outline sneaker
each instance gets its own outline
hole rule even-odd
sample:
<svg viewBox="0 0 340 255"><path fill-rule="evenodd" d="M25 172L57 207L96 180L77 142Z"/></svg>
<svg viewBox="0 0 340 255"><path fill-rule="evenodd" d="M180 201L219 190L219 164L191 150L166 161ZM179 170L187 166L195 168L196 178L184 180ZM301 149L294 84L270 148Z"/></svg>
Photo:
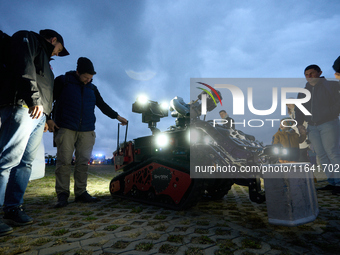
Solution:
<svg viewBox="0 0 340 255"><path fill-rule="evenodd" d="M79 196L75 198L75 202L90 203L94 203L100 201L98 198L90 196L86 190L84 193L83 193Z"/></svg>
<svg viewBox="0 0 340 255"><path fill-rule="evenodd" d="M59 208L66 207L68 204L68 200L69 194L64 192L61 192L63 193L60 193L56 196L58 197L58 201L55 205L54 208Z"/></svg>
<svg viewBox="0 0 340 255"><path fill-rule="evenodd" d="M334 190L336 186L330 185L326 185L326 186L319 188L316 189L318 190Z"/></svg>
<svg viewBox="0 0 340 255"><path fill-rule="evenodd" d="M3 222L9 225L20 226L28 225L33 223L33 219L27 215L22 207L22 205L16 207L4 210Z"/></svg>
<svg viewBox="0 0 340 255"><path fill-rule="evenodd" d="M337 195L340 196L340 186L335 186L335 187L332 192L333 195Z"/></svg>
<svg viewBox="0 0 340 255"><path fill-rule="evenodd" d="M13 228L4 223L0 220L0 236L8 235L9 234L13 232Z"/></svg>

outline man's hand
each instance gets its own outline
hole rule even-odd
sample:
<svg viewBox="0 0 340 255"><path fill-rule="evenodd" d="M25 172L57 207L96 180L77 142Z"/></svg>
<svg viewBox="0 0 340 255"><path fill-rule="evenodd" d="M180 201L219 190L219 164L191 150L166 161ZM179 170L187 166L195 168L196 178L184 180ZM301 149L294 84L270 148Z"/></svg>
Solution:
<svg viewBox="0 0 340 255"><path fill-rule="evenodd" d="M300 135L306 135L306 132L307 134L305 127L304 129L300 129L299 131Z"/></svg>
<svg viewBox="0 0 340 255"><path fill-rule="evenodd" d="M298 125L298 129L299 133L305 135L306 133L306 128L302 125Z"/></svg>
<svg viewBox="0 0 340 255"><path fill-rule="evenodd" d="M44 132L43 130L44 133L48 131L48 125L45 121Z"/></svg>
<svg viewBox="0 0 340 255"><path fill-rule="evenodd" d="M41 117L43 114L43 106L39 105L35 106L33 106L29 107L29 109L28 113L29 113L31 118L33 119L37 119Z"/></svg>
<svg viewBox="0 0 340 255"><path fill-rule="evenodd" d="M47 120L46 124L47 122L49 132L55 132L57 128L58 130L59 128L53 120Z"/></svg>
<svg viewBox="0 0 340 255"><path fill-rule="evenodd" d="M121 122L121 126L122 124L123 126L127 124L128 122L126 119L118 115L117 118L117 120Z"/></svg>

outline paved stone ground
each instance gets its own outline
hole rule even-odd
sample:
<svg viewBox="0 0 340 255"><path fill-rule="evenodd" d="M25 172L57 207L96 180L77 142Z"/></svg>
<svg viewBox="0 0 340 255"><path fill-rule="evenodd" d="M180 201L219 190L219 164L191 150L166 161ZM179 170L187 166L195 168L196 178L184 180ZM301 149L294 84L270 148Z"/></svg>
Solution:
<svg viewBox="0 0 340 255"><path fill-rule="evenodd" d="M59 254L71 255L146 254L296 254L339 254L340 243L340 197L332 196L328 191L319 191L317 195L320 209L320 213L315 221L300 226L290 227L277 226L268 224L266 204L257 204L249 201L247 188L235 185L223 200L215 201L202 201L195 207L185 211L173 211L110 197L108 192L100 196L101 202L93 204L70 203L67 207L60 209L52 209L57 198L43 197L37 197L26 202L26 212L35 219L33 225L22 227L16 227L11 235L0 238L0 254L23 254L36 255ZM89 176L89 182L95 177ZM320 182L317 186L325 185Z"/></svg>

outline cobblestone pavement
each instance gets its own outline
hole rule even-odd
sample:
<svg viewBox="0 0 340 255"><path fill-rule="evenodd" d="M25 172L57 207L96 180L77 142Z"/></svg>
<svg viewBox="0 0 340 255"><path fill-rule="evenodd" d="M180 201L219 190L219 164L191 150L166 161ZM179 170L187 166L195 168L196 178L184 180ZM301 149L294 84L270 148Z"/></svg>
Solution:
<svg viewBox="0 0 340 255"><path fill-rule="evenodd" d="M70 199L71 203L66 207L59 209L52 209L57 198L43 197L37 197L26 202L26 213L36 219L32 225L23 227L16 227L11 235L0 237L0 254L27 254L34 255L57 254L73 255L92 254L200 254L333 254L339 254L340 224L340 197L332 196L329 191L321 191L317 193L320 212L316 220L300 226L290 227L277 226L268 224L266 203L258 204L250 202L248 198L248 189L242 186L234 185L229 193L223 200L215 201L202 201L195 207L185 211L172 211L161 208L119 199L114 199L107 193L100 196L101 201L94 204L73 203L74 198ZM325 183L318 183L319 187Z"/></svg>

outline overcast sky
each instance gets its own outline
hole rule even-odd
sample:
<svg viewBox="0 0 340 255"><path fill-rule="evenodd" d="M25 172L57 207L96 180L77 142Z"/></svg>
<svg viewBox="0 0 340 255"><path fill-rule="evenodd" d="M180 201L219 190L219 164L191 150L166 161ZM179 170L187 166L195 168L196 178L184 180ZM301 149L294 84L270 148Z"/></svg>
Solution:
<svg viewBox="0 0 340 255"><path fill-rule="evenodd" d="M66 57L57 57L51 63L55 77L75 69L77 59L82 56L90 58L94 64L96 72L93 82L98 88L105 101L122 116L129 120L128 140L151 134L146 124L141 124L141 115L131 112L132 104L140 93L147 94L152 101L169 101L176 96L182 97L186 102L190 102L190 78L303 78L304 68L310 64L318 64L326 77L333 78L332 64L339 55L340 0L321 1L309 0L264 1L206 0L147 0L120 0L33 1L0 0L0 29L11 35L18 30L31 30L37 32L41 29L51 28L57 31L63 36L66 47L71 55ZM109 119L96 108L96 131L97 135L94 153L102 153L109 157L116 148L117 120ZM264 133L254 129L255 137L268 145L277 127ZM45 149L48 154L55 155L56 149L52 147L52 134L44 134ZM169 117L161 120L158 126L162 131L174 123L175 119ZM219 117L217 112L212 118ZM269 106L272 100L268 96ZM302 80L301 87L305 87Z"/></svg>

